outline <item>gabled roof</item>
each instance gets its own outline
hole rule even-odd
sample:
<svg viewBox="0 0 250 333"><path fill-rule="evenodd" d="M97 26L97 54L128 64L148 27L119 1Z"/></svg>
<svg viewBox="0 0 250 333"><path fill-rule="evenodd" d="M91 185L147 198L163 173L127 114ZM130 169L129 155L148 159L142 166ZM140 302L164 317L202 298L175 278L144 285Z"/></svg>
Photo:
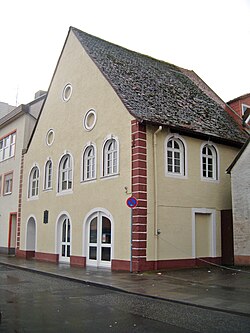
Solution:
<svg viewBox="0 0 250 333"><path fill-rule="evenodd" d="M85 50L112 86L130 113L138 120L160 125L165 125L174 130L192 135L199 136L208 137L216 141L237 145L241 145L246 139L247 135L224 109L220 104L206 94L189 76L185 74L186 70L176 66L126 49L93 36L79 30L75 28L71 27L71 29Z"/></svg>

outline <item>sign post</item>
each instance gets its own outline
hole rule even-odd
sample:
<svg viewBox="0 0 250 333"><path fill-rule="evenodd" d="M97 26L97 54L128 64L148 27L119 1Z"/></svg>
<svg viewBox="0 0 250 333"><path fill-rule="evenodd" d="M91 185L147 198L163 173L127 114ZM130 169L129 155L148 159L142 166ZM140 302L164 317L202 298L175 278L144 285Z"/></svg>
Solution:
<svg viewBox="0 0 250 333"><path fill-rule="evenodd" d="M127 206L130 208L131 212L130 217L131 233L130 238L131 242L130 249L130 271L132 274L133 269L132 264L132 237L133 229L132 231L133 225L133 208L135 208L137 206L138 202L136 198L132 196L128 198L126 202Z"/></svg>

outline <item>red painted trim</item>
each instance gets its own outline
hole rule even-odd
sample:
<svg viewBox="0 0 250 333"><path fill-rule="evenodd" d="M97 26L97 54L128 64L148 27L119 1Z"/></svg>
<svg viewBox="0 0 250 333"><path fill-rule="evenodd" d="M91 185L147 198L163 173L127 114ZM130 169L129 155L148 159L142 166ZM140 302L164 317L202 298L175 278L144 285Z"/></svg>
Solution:
<svg viewBox="0 0 250 333"><path fill-rule="evenodd" d="M27 259L26 258L26 251L18 249L16 249L16 257L23 258Z"/></svg>
<svg viewBox="0 0 250 333"><path fill-rule="evenodd" d="M82 267L86 267L86 257L76 256L70 256L70 264L71 266Z"/></svg>
<svg viewBox="0 0 250 333"><path fill-rule="evenodd" d="M144 169L148 166L147 165L146 161L142 160L144 161L140 160L134 160L136 161L132 161L132 169L140 168Z"/></svg>
<svg viewBox="0 0 250 333"><path fill-rule="evenodd" d="M49 253L35 252L35 259L39 261L43 261L57 263L59 260L59 255L57 254Z"/></svg>
<svg viewBox="0 0 250 333"><path fill-rule="evenodd" d="M234 258L234 264L237 265L250 265L250 256L244 255L235 255Z"/></svg>
<svg viewBox="0 0 250 333"><path fill-rule="evenodd" d="M20 170L19 188L18 211L17 220L17 230L20 234L21 226L21 217L22 199L22 195L23 177L23 173L24 159L24 155L23 153L21 157ZM17 237L16 244L17 249L21 248L20 247L20 237Z"/></svg>
<svg viewBox="0 0 250 333"><path fill-rule="evenodd" d="M0 137L0 141L13 134L17 132L17 129L16 129L12 131L7 134L3 135L5 136Z"/></svg>
<svg viewBox="0 0 250 333"><path fill-rule="evenodd" d="M130 269L130 262L125 260L115 260L113 259L111 263L111 270L114 271L129 271Z"/></svg>

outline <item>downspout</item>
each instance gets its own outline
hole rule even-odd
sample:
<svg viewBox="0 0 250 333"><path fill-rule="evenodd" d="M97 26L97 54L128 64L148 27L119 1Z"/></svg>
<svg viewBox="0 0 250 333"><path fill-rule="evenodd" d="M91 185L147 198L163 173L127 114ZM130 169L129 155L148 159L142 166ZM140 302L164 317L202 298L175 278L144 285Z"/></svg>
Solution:
<svg viewBox="0 0 250 333"><path fill-rule="evenodd" d="M158 227L158 187L157 166L157 156L156 152L157 144L157 134L162 131L162 126L158 126L160 127L154 132L153 139L153 149L154 169L154 233L155 257L155 270L157 270L158 250L158 238L159 234Z"/></svg>

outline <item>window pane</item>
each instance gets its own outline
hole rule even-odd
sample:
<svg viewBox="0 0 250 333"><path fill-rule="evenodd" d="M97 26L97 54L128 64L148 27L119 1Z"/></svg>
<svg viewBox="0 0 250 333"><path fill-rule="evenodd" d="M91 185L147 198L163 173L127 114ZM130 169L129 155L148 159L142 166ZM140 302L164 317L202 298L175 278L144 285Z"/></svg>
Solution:
<svg viewBox="0 0 250 333"><path fill-rule="evenodd" d="M66 240L66 221L63 222L62 233L62 241L65 242Z"/></svg>
<svg viewBox="0 0 250 333"><path fill-rule="evenodd" d="M110 255L111 251L110 247L102 247L101 252L101 260L104 261L110 261Z"/></svg>
<svg viewBox="0 0 250 333"><path fill-rule="evenodd" d="M92 246L90 246L89 249L89 259L96 260L97 258L97 248Z"/></svg>
<svg viewBox="0 0 250 333"><path fill-rule="evenodd" d="M70 245L67 245L67 257L70 257Z"/></svg>
<svg viewBox="0 0 250 333"><path fill-rule="evenodd" d="M65 245L62 245L62 256L65 256Z"/></svg>
<svg viewBox="0 0 250 333"><path fill-rule="evenodd" d="M68 223L67 237L67 242L70 242L70 224L68 220L67 225Z"/></svg>
<svg viewBox="0 0 250 333"><path fill-rule="evenodd" d="M93 219L90 223L90 235L89 242L92 243L97 243L97 217Z"/></svg>
<svg viewBox="0 0 250 333"><path fill-rule="evenodd" d="M111 223L109 219L105 217L103 217L102 220L102 243L111 244Z"/></svg>

